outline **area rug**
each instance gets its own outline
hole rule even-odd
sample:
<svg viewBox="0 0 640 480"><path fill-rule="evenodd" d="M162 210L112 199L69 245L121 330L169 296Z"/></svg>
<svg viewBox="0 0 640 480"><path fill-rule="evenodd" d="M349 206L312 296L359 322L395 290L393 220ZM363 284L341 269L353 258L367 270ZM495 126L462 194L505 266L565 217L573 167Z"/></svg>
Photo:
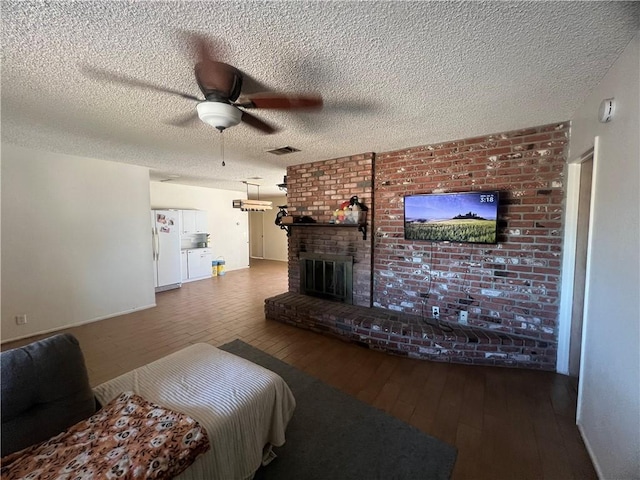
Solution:
<svg viewBox="0 0 640 480"><path fill-rule="evenodd" d="M274 371L286 381L295 396L297 404L294 415L287 429L285 445L276 449L277 458L267 466L259 470L255 478L262 480L335 480L386 480L449 479L455 462L456 449L381 411L239 340L234 340L220 348Z"/></svg>

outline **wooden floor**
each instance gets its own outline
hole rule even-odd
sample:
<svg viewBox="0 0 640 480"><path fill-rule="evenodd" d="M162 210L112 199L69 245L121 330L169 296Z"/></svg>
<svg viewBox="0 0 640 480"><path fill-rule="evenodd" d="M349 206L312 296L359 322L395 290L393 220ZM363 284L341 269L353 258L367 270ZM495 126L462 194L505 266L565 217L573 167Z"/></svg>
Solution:
<svg viewBox="0 0 640 480"><path fill-rule="evenodd" d="M502 368L435 363L392 356L369 350L331 338L264 319L264 298L287 291L286 263L256 260L249 269L230 272L223 276L185 284L181 289L159 293L154 308L66 330L78 338L85 355L92 385L96 385L117 375L193 343L204 342L217 346L238 338L458 448L459 452L452 479L548 479L552 480L597 478L574 421L576 406L576 381L554 373ZM3 350L29 342L25 341L2 345Z"/></svg>

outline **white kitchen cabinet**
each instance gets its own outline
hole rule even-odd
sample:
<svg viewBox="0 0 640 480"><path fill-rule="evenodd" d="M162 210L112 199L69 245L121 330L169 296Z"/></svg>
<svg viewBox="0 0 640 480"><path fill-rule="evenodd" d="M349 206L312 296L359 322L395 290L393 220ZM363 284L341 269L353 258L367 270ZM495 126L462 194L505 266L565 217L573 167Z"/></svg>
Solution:
<svg viewBox="0 0 640 480"><path fill-rule="evenodd" d="M199 234L204 233L209 233L207 211L197 210L195 212L195 233Z"/></svg>
<svg viewBox="0 0 640 480"><path fill-rule="evenodd" d="M181 221L180 226L182 235L187 235L195 233L195 210L180 210L180 217Z"/></svg>
<svg viewBox="0 0 640 480"><path fill-rule="evenodd" d="M182 249L181 254L181 277L183 282L187 280L188 280L188 266L187 251Z"/></svg>
<svg viewBox="0 0 640 480"><path fill-rule="evenodd" d="M207 212L202 210L181 210L181 234L186 235L208 233L208 223Z"/></svg>
<svg viewBox="0 0 640 480"><path fill-rule="evenodd" d="M211 249L202 248L200 249L195 249L187 250L188 280L211 277L212 273L211 265L213 254Z"/></svg>

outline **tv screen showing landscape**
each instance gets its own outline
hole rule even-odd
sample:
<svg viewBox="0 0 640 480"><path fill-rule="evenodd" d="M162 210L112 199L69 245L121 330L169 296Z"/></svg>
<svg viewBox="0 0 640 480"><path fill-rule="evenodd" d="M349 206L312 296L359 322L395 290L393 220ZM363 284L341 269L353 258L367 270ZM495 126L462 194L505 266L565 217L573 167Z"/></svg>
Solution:
<svg viewBox="0 0 640 480"><path fill-rule="evenodd" d="M468 192L440 194L425 194L409 195L404 197L405 239L420 241L436 241L493 244L497 243L497 224L499 191L494 191Z"/></svg>

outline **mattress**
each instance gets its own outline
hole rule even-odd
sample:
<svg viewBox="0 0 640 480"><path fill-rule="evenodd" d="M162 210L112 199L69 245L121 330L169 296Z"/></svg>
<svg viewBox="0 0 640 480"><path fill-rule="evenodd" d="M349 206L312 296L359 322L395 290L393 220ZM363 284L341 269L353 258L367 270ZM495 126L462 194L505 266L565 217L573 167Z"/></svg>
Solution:
<svg viewBox="0 0 640 480"><path fill-rule="evenodd" d="M273 372L246 360L207 344L196 344L115 378L96 387L94 391L99 401L104 405L123 391L133 391L147 400L188 415L198 421L207 431L211 447L209 451L202 455L184 472L176 478L183 480L192 479L215 479L226 480L250 478L263 462L263 450L266 445L281 446L285 441L285 430L295 408L295 400L291 391L282 378Z"/></svg>

